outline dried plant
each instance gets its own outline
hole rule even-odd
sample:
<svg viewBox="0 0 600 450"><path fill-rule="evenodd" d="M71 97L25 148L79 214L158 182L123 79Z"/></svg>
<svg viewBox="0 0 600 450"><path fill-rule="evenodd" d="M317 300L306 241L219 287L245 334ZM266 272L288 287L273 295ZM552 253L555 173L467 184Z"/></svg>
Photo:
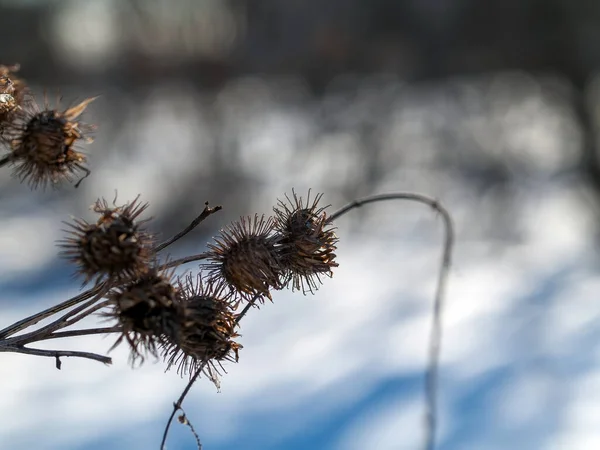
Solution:
<svg viewBox="0 0 600 450"><path fill-rule="evenodd" d="M275 228L278 234L280 247L279 254L280 263L285 273L286 284L291 283L293 290L302 290L303 294L308 291L313 293L322 282L320 276L325 275L331 277L333 268L339 265L334 261L337 239L333 227L328 222L324 207L318 206L323 194L318 194L310 203L310 191L305 202L293 192L293 200L286 195L287 203L280 200L274 210L276 217Z"/></svg>
<svg viewBox="0 0 600 450"><path fill-rule="evenodd" d="M220 362L225 361L237 362L239 358L239 350L243 347L233 340L239 336L236 331L237 325L234 305L229 298L229 294L225 292L222 284L203 281L201 274L198 274L195 281L191 274L186 277L185 282L179 279L179 292L178 301L182 312L177 335L164 345L163 355L168 364L168 368L176 366L179 373L189 375L195 373L201 366L210 378L217 382L218 376L225 370Z"/></svg>
<svg viewBox="0 0 600 450"><path fill-rule="evenodd" d="M50 109L47 104L43 110L33 101L20 107L2 134L10 141L10 154L4 158L14 166L13 174L23 182L27 182L33 189L40 187L44 188L49 185L56 187L60 182L65 181L71 182L80 171L85 175L76 183L76 187L91 173L85 166L87 159L85 155L76 149L76 145L79 141L92 142L89 134L94 127L75 121L95 98L89 98L75 106L62 112L55 109Z"/></svg>
<svg viewBox="0 0 600 450"><path fill-rule="evenodd" d="M94 278L96 283L109 278L125 279L133 278L147 271L151 259L154 253L153 247L154 241L150 234L142 227L149 219L138 222L137 218L147 209L148 204L139 204L139 195L134 201L125 205L109 207L105 199L99 199L92 207L93 211L100 215L96 223L91 224L81 219L74 218L73 223L66 223L71 229L70 236L58 243L63 249L61 255L66 257L78 266L78 272L85 277L84 285Z"/></svg>
<svg viewBox="0 0 600 450"><path fill-rule="evenodd" d="M191 428L200 449L200 439L183 411L182 402L202 372L217 385L225 370L224 364L237 362L242 345L238 342L240 322L252 307L272 297L272 291L289 287L292 291L315 292L325 277L331 277L337 267L336 250L338 243L333 222L354 209L370 203L393 200L413 201L429 206L443 217L446 235L435 300L425 387L426 411L424 449L434 449L436 425L437 374L441 339L441 314L454 237L450 214L436 201L420 194L400 193L377 195L354 201L328 216L320 193L311 199L310 190L305 200L292 190L292 196L274 206L274 217L259 216L245 217L223 229L203 253L172 260L162 252L221 209L205 204L204 209L184 230L159 244L147 227L149 219L140 219L149 204L139 203L139 198L119 206L100 198L91 208L98 216L95 223L76 218L66 224L71 228L59 243L60 253L76 266L76 271L90 287L74 297L8 326L0 331L0 352L13 352L54 358L59 370L64 357L86 358L110 364L112 358L90 352L33 348L28 345L41 341L87 335L116 333L118 337L111 349L124 342L129 347L131 365L141 364L149 356L163 359L167 369L174 367L180 375L190 377L189 383L174 405L160 444L164 448L171 423L177 411L181 411L180 421ZM15 76L19 66L0 66L0 140L9 152L0 159L0 167L12 165L15 176L32 189L59 186L79 172L85 173L75 186L90 174L85 157L75 146L87 137L92 127L79 122L78 118L94 98L88 99L62 112L47 106L41 111L32 99L24 82ZM83 329L72 329L78 322L93 314L101 316L111 326ZM200 260L200 273L182 278L174 276L178 266ZM38 322L50 318L50 323L37 327Z"/></svg>
<svg viewBox="0 0 600 450"><path fill-rule="evenodd" d="M271 298L270 289L282 289L282 281L283 269L278 253L278 237L274 233L274 219L256 215L252 217L243 217L222 231L220 236L215 239L215 243L208 245L210 251L206 259L210 262L204 266L208 269L210 281L214 283L225 283L230 289L231 295L237 294L248 300L257 295Z"/></svg>
<svg viewBox="0 0 600 450"><path fill-rule="evenodd" d="M183 311L182 306L177 300L178 292L172 281L172 273L161 273L157 268L152 268L132 280L113 289L107 295L112 311L102 314L106 317L116 320L118 326L121 331L121 335L115 343L112 348L116 347L124 339L130 346L130 360L133 366L137 361L143 362L147 354L157 357L157 349L160 345L168 340L178 342L181 331Z"/></svg>

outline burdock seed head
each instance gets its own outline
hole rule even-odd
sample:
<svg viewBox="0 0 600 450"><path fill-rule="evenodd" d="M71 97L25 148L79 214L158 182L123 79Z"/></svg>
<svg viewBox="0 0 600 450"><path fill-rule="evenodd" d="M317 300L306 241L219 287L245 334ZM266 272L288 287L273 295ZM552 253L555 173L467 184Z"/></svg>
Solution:
<svg viewBox="0 0 600 450"><path fill-rule="evenodd" d="M326 207L320 207L318 204L323 194L319 194L310 202L310 190L305 203L293 190L293 200L286 195L287 202L278 201L278 206L274 208L275 216L275 227L279 236L280 248L280 261L285 270L285 281L292 284L292 290L301 290L305 293L315 291L321 283L320 275L332 276L332 268L339 265L335 262L337 238L325 212Z"/></svg>
<svg viewBox="0 0 600 450"><path fill-rule="evenodd" d="M273 234L273 218L265 220L264 216L255 215L253 219L242 217L239 222L235 222L227 228L221 231L220 237L215 238L215 243L207 245L210 250L208 258L209 262L206 266L209 271L209 280L214 283L223 283L231 288L232 294L238 293L248 299L256 295L270 297L269 289L281 289L281 268L279 264L277 252L277 239Z"/></svg>
<svg viewBox="0 0 600 450"><path fill-rule="evenodd" d="M64 250L60 253L78 265L78 273L82 274L85 278L84 284L93 279L97 282L110 278L117 279L134 278L147 270L150 260L153 256L153 240L150 234L143 229L142 225L149 220L137 221L138 216L147 208L148 204L139 204L139 196L132 202L122 206L114 206L110 207L105 199L99 199L91 208L100 216L96 223L89 223L81 219L75 219L73 223L66 223L73 229L69 231L70 236L58 243Z"/></svg>
<svg viewBox="0 0 600 450"><path fill-rule="evenodd" d="M84 176L76 183L76 187L91 172L85 167L86 157L75 149L75 144L81 140L92 141L86 135L93 127L75 121L95 98L90 98L63 112L53 109L41 110L34 104L35 111L21 111L21 118L10 133L12 154L11 155L15 175L35 189L40 186L44 188L49 184L56 186L59 182L64 180L71 181L76 173L83 172Z"/></svg>
<svg viewBox="0 0 600 450"><path fill-rule="evenodd" d="M181 306L177 299L178 292L176 287L171 283L172 273L160 273L157 269L151 269L135 280L124 284L110 291L107 296L112 305L112 311L104 314L105 318L116 319L121 328L121 335L110 350L124 340L129 344L131 350L130 361L133 365L138 361L143 362L147 354L157 357L157 349L166 342L172 340L177 341L177 337L180 331L182 312Z"/></svg>
<svg viewBox="0 0 600 450"><path fill-rule="evenodd" d="M28 92L25 83L14 75L19 69L19 65L8 66L0 65L0 140L10 143L10 137L6 135L7 131L13 128L17 113L24 104Z"/></svg>
<svg viewBox="0 0 600 450"><path fill-rule="evenodd" d="M22 79L18 78L16 74L20 69L20 64L15 64L10 66L0 65L0 93L9 94L14 97L17 105L21 106L25 101L28 91L26 84Z"/></svg>
<svg viewBox="0 0 600 450"><path fill-rule="evenodd" d="M237 327L235 315L231 304L227 299L222 285L202 281L201 275L196 276L196 282L190 274L184 281L179 283L179 302L183 311L182 320L176 340L172 340L164 348L164 356L168 363L168 367L177 366L178 374L194 374L202 365L213 380L219 372L217 365L222 369L221 362L225 360L236 362L241 345L232 340L239 335L235 331Z"/></svg>

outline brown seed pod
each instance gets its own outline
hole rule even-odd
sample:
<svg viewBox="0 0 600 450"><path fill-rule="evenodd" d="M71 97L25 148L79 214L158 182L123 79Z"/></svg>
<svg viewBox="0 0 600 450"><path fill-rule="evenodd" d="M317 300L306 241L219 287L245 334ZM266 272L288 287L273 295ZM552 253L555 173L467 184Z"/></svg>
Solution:
<svg viewBox="0 0 600 450"><path fill-rule="evenodd" d="M156 269L151 269L134 281L125 284L111 290L107 296L112 305L112 311L103 314L106 318L115 319L122 328L121 335L111 348L111 350L124 340L129 344L131 350L130 361L132 365L138 361L143 362L147 354L157 357L158 348L168 341L177 339L182 321L182 311L181 306L177 299L178 292L176 287L171 283L172 273L160 272Z"/></svg>
<svg viewBox="0 0 600 450"><path fill-rule="evenodd" d="M31 111L27 108L19 111L20 119L12 125L9 134L11 142L11 161L15 168L13 173L23 182L27 182L33 190L38 187L45 188L49 183L55 188L59 182L65 180L70 182L77 173L83 172L84 176L75 184L76 188L91 172L85 167L86 159L85 155L75 150L75 144L81 140L92 142L88 135L94 127L75 121L95 98L90 98L63 112L53 109L40 110L36 104L32 104Z"/></svg>
<svg viewBox="0 0 600 450"><path fill-rule="evenodd" d="M15 64L10 66L0 65L0 93L9 94L14 97L16 104L20 106L23 105L29 93L26 84L22 79L18 78L16 74L20 69L20 64Z"/></svg>
<svg viewBox="0 0 600 450"><path fill-rule="evenodd" d="M15 74L20 68L18 64L11 66L0 65L0 141L10 145L10 130L14 128L18 113L25 104L27 98L29 98L29 93L25 84L21 79L17 78Z"/></svg>
<svg viewBox="0 0 600 450"><path fill-rule="evenodd" d="M190 274L183 283L179 281L179 301L183 314L183 318L176 341L172 340L164 347L163 355L168 364L168 368L177 365L177 370L181 375L194 373L203 365L206 372L213 380L220 374L221 362L227 360L234 362L238 361L238 351L242 346L232 339L239 336L236 332L236 318L230 301L226 300L227 295L222 286L202 281L201 275L196 276L196 283Z"/></svg>
<svg viewBox="0 0 600 450"><path fill-rule="evenodd" d="M91 208L101 216L94 225L80 219L74 219L74 223L65 223L73 229L69 231L70 236L58 243L64 249L60 254L78 265L78 273L85 276L84 285L93 279L97 282L110 278L116 279L133 278L146 271L153 254L153 245L154 241L151 235L142 228L143 224L149 220L137 221L138 216L147 208L148 204L139 204L139 196L132 202L122 206L109 207L105 199L99 199Z"/></svg>
<svg viewBox="0 0 600 450"><path fill-rule="evenodd" d="M18 107L17 103L15 99L11 94L5 93L0 93L0 134L4 134L5 130L11 126L14 114Z"/></svg>
<svg viewBox="0 0 600 450"><path fill-rule="evenodd" d="M332 268L339 266L335 261L336 244L338 240L333 229L328 221L325 211L326 207L320 207L318 204L323 194L318 194L311 203L309 190L306 202L293 191L293 200L286 195L287 203L278 199L278 206L274 208L275 216L275 228L279 236L280 248L279 252L281 265L285 268L285 283L291 283L292 290L300 290L304 293L309 292L313 293L322 282L319 275L332 276Z"/></svg>
<svg viewBox="0 0 600 450"><path fill-rule="evenodd" d="M231 296L238 292L244 298L249 299L257 295L262 296L270 297L269 289L282 289L281 277L282 270L279 264L277 253L277 239L273 234L273 219L255 215L253 219L249 217L242 217L239 222L235 222L221 232L220 236L215 239L215 244L208 244L209 250L208 263L203 266L209 271L209 280L213 283L224 283L231 288Z"/></svg>

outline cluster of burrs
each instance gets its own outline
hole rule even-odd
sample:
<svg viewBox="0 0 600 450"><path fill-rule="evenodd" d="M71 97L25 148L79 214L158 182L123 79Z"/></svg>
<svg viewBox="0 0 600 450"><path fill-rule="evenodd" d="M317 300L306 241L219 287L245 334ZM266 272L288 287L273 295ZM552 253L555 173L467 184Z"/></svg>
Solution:
<svg viewBox="0 0 600 450"><path fill-rule="evenodd" d="M143 361L147 355L164 358L169 368L175 365L181 374L192 374L201 368L215 381L223 368L222 360L237 361L240 345L237 341L241 305L246 308L272 298L271 291L289 287L304 293L316 291L324 276L331 276L335 263L336 236L323 207L319 206L320 194L310 201L310 191L306 202L295 194L285 202L279 201L271 218L255 216L242 218L224 229L208 246L209 250L197 257L202 261L198 274L175 277L173 267L167 262L159 263L158 253L161 249L145 227L148 221L139 219L148 205L139 203L138 198L122 206L110 205L104 200L98 200L91 208L99 216L95 223L77 219L68 224L71 228L68 237L61 242L62 254L78 266L78 272L86 282L106 286L107 311L102 314L119 325L120 335L115 345L124 341L129 344L131 362Z"/></svg>
<svg viewBox="0 0 600 450"><path fill-rule="evenodd" d="M159 255L169 244L158 244L154 235L146 229L147 219L140 219L149 204L139 203L139 197L122 206L99 199L91 208L98 215L95 223L76 218L67 224L70 228L68 236L60 242L63 255L76 264L84 285L93 284L104 299L96 309L115 325L112 329L121 333L114 346L125 341L129 346L131 363L142 362L149 355L164 358L169 368L175 365L180 373L186 374L204 370L214 381L224 360L237 361L241 345L237 342L239 322L249 307L272 300L271 292L286 287L304 292L315 292L325 276L331 276L335 263L337 238L318 195L311 200L309 191L306 201L294 194L277 203L272 217L245 217L225 228L197 259L203 261L197 274L175 277L175 270L179 263ZM85 156L74 148L94 128L76 120L94 98L88 99L64 111L38 106L23 80L17 77L19 66L0 66L0 142L9 150L0 160L0 167L10 165L18 178L33 188L59 185L83 173L76 186L90 174ZM222 208L206 206L201 216L202 220Z"/></svg>

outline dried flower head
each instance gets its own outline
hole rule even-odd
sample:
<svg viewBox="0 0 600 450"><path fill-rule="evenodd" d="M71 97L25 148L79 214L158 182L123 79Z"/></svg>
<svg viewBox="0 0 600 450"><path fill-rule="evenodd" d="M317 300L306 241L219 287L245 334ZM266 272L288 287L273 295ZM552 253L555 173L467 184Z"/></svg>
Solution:
<svg viewBox="0 0 600 450"><path fill-rule="evenodd" d="M281 289L281 268L279 264L277 252L277 240L273 233L273 219L255 215L253 219L249 217L242 217L239 222L235 222L227 228L221 231L220 237L215 238L215 244L209 244L209 262L206 266L209 271L209 278L212 283L224 283L232 289L232 293L237 292L247 299L256 295L270 297L269 289Z"/></svg>
<svg viewBox="0 0 600 450"><path fill-rule="evenodd" d="M10 132L7 136L7 131L12 129L18 115L17 113L24 104L28 93L25 83L14 75L19 69L19 65L8 66L0 65L0 139L6 143L10 144Z"/></svg>
<svg viewBox="0 0 600 450"><path fill-rule="evenodd" d="M2 131L11 124L12 118L18 106L15 98L11 94L5 93L0 93L0 131Z"/></svg>
<svg viewBox="0 0 600 450"><path fill-rule="evenodd" d="M149 220L137 221L138 216L147 208L148 204L139 204L139 195L133 202L120 206L109 206L105 199L99 199L91 208L100 216L95 224L91 224L81 219L75 219L73 223L65 223L72 228L69 237L59 242L64 249L61 254L79 266L77 272L85 276L84 285L94 278L96 282L109 278L121 279L135 277L147 270L150 260L153 256L153 237L143 229L142 225Z"/></svg>
<svg viewBox="0 0 600 450"><path fill-rule="evenodd" d="M24 81L17 77L16 73L20 70L20 64L15 64L10 66L0 65L0 93L9 94L14 98L17 105L23 105L24 102L28 93L27 87Z"/></svg>
<svg viewBox="0 0 600 450"><path fill-rule="evenodd" d="M131 348L130 361L133 365L138 361L143 362L147 354L157 357L157 349L169 340L177 340L181 322L181 306L177 299L178 292L176 287L171 283L172 273L162 273L155 269L151 269L137 279L113 289L107 296L112 305L112 311L104 314L108 318L117 320L122 329L121 335L110 350L114 348L125 339Z"/></svg>
<svg viewBox="0 0 600 450"><path fill-rule="evenodd" d="M81 140L92 141L87 135L94 127L75 121L95 98L90 98L63 112L53 109L39 110L38 105L32 104L33 111L23 109L20 113L21 117L10 132L11 142L11 161L15 167L14 173L22 181L26 181L34 189L40 186L44 188L49 184L54 186L62 180L71 181L76 173L83 172L84 176L76 183L76 187L91 173L85 166L86 156L75 150L75 144Z"/></svg>
<svg viewBox="0 0 600 450"><path fill-rule="evenodd" d="M292 290L301 290L305 293L315 291L321 283L320 275L332 276L332 268L339 265L334 261L337 239L333 229L328 221L325 211L326 207L320 207L318 204L323 194L319 194L310 202L310 190L305 203L293 190L293 200L286 195L287 202L278 201L278 207L274 208L275 216L275 228L280 237L280 261L286 272L285 279L287 283L291 282Z"/></svg>
<svg viewBox="0 0 600 450"><path fill-rule="evenodd" d="M226 299L227 295L224 291L223 286L208 282L203 283L201 275L196 276L196 283L190 274L183 284L180 280L179 289L179 300L183 314L183 320L180 327L177 341L171 341L164 349L164 356L168 363L168 367L177 366L178 374L193 374L202 366L206 372L214 381L219 373L222 361L227 360L234 362L238 362L238 352L241 346L232 339L238 336L235 330L237 326L236 319L231 303Z"/></svg>

